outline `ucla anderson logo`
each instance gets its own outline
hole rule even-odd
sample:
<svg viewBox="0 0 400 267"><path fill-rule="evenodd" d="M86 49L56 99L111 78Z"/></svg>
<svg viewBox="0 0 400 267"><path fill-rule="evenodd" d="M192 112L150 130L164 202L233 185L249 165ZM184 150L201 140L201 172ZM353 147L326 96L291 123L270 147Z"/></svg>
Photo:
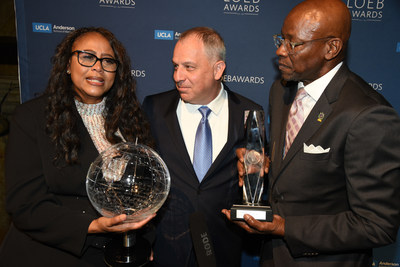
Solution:
<svg viewBox="0 0 400 267"><path fill-rule="evenodd" d="M52 24L44 23L32 23L33 28L33 32L50 33L52 33Z"/></svg>
<svg viewBox="0 0 400 267"><path fill-rule="evenodd" d="M154 35L154 39L163 40L173 40L174 38L174 33L173 31L163 30L155 30Z"/></svg>

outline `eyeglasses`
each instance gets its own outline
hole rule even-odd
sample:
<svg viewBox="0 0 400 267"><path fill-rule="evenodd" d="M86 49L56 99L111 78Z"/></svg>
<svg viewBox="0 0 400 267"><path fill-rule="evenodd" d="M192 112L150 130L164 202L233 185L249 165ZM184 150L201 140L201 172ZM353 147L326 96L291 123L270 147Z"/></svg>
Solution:
<svg viewBox="0 0 400 267"><path fill-rule="evenodd" d="M85 67L90 67L94 66L97 62L99 60L104 71L109 72L116 72L119 63L116 59L110 58L104 57L106 58L99 58L95 55L91 53L84 51L80 50L76 50L72 52L72 54L77 53L77 57L78 61L79 64Z"/></svg>
<svg viewBox="0 0 400 267"><path fill-rule="evenodd" d="M277 48L279 48L282 44L288 54L294 54L296 53L295 48L298 46L303 45L307 43L316 41L320 41L331 38L334 38L334 36L330 36L316 39L306 41L298 42L291 42L282 37L282 35L279 34L273 35L274 43Z"/></svg>

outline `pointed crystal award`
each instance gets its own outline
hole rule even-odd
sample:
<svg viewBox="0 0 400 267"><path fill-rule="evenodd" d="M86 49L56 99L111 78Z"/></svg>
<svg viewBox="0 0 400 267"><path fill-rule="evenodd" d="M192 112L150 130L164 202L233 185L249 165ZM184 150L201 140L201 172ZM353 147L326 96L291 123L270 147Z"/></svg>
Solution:
<svg viewBox="0 0 400 267"><path fill-rule="evenodd" d="M260 221L272 221L272 211L270 207L262 203L262 196L264 185L264 168L265 140L264 113L262 110L250 110L246 120L245 138L246 142L245 145L246 151L244 157L244 163L245 171L243 189L243 204L233 205L231 209L231 216L232 220L244 220L243 215L248 214Z"/></svg>

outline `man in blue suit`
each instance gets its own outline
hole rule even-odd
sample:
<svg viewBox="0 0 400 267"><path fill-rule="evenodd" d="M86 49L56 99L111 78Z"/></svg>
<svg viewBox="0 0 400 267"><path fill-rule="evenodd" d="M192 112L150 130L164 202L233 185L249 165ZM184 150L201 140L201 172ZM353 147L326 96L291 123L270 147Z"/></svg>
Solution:
<svg viewBox="0 0 400 267"><path fill-rule="evenodd" d="M194 249L191 231L197 223L204 223L208 228L207 236L211 243L215 260L217 266L240 266L241 258L242 230L236 227L220 214L220 210L229 207L241 197L240 189L237 185L237 172L235 151L241 144L244 137L244 110L260 110L262 107L246 98L229 90L221 81L225 68L225 46L221 37L214 29L199 27L184 32L176 44L173 56L175 89L145 98L143 107L148 116L157 149L169 168L171 176L171 189L167 201L157 215L157 233L154 248L154 266L197 266L199 258ZM202 116L198 109L202 107L210 109L208 119L213 143L202 148L212 148L211 166L202 173L196 172L193 163L196 159L195 147L197 129ZM189 228L189 217L195 213L200 213L205 222L195 220Z"/></svg>

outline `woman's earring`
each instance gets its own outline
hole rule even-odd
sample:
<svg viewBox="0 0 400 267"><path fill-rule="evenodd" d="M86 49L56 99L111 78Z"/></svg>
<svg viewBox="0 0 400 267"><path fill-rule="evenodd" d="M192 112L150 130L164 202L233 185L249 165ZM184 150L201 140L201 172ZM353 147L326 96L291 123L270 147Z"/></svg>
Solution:
<svg viewBox="0 0 400 267"><path fill-rule="evenodd" d="M71 74L71 72L68 68L67 73L67 74Z"/></svg>

